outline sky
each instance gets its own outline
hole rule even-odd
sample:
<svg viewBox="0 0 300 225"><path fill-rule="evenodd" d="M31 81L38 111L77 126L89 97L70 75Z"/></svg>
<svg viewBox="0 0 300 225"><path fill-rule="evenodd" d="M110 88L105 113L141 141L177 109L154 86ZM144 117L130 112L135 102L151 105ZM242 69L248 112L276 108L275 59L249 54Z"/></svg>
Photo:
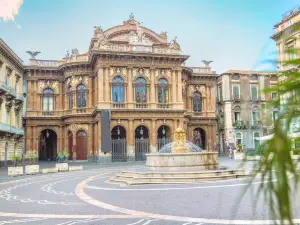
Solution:
<svg viewBox="0 0 300 225"><path fill-rule="evenodd" d="M169 42L176 36L182 50L182 54L191 55L185 65L189 66L204 66L201 60L212 60L211 68L218 73L222 73L229 69L244 70L259 70L263 71L276 70L276 63L267 63L266 60L276 59L276 48L275 43L270 37L275 31L273 26L282 20L282 14L299 4L299 0L125 0L17 0L0 0L0 38L4 40L24 62L24 65L28 63L29 55L24 52L29 50L42 51L36 58L41 59L58 60L64 57L67 49L77 48L80 53L87 52L95 25L100 25L104 30L121 24L129 18L129 13L133 13L137 21L142 22L144 26L156 32L167 31Z"/></svg>

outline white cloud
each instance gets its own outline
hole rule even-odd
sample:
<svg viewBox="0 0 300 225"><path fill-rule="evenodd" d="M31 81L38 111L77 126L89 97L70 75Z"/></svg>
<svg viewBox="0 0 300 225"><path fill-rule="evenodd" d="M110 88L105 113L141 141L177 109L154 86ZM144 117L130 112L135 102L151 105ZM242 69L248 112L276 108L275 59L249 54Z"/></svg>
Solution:
<svg viewBox="0 0 300 225"><path fill-rule="evenodd" d="M0 0L0 20L7 21L11 21L15 22L15 17L19 12L20 8L23 3L23 0ZM16 25L20 28L20 27L17 23Z"/></svg>

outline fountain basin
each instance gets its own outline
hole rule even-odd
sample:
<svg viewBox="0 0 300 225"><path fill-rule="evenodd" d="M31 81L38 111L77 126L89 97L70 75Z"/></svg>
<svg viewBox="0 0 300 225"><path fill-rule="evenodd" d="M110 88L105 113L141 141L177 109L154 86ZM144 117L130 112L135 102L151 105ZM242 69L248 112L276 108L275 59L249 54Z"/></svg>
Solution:
<svg viewBox="0 0 300 225"><path fill-rule="evenodd" d="M147 168L153 170L206 170L204 169L214 170L218 168L218 152L189 152L185 153L154 153L146 154L147 158L146 163Z"/></svg>

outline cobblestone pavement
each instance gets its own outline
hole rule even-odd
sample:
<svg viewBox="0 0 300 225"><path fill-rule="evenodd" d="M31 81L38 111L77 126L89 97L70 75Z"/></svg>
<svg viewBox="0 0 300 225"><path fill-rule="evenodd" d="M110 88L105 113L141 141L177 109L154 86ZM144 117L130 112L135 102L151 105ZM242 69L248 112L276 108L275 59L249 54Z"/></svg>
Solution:
<svg viewBox="0 0 300 225"><path fill-rule="evenodd" d="M69 225L73 224L122 225L177 225L240 224L273 224L273 221L269 220L268 209L262 197L258 198L255 194L259 182L259 178L242 199L241 196L247 185L248 179L239 179L227 181L206 182L197 184L122 186L107 182L110 177L122 169L139 169L144 167L144 163L120 163L104 165L90 164L84 163L84 171L78 171L44 175L26 176L21 178L5 179L4 170L0 171L1 182L0 187L0 224L52 224ZM229 168L238 168L238 162L223 157L219 163ZM294 203L295 218L300 218L300 201L300 195L296 194ZM250 163L243 167L251 168Z"/></svg>

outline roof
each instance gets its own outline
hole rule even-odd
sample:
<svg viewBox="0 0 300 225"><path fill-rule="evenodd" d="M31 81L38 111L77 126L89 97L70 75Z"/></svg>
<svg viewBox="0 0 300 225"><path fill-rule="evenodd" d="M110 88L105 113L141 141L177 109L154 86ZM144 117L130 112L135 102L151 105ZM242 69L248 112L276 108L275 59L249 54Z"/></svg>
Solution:
<svg viewBox="0 0 300 225"><path fill-rule="evenodd" d="M274 29L275 28L281 24L287 21L300 13L300 5L295 6L293 9L292 9L283 14L282 18L283 16L283 18L280 22L274 25Z"/></svg>
<svg viewBox="0 0 300 225"><path fill-rule="evenodd" d="M239 74L250 75L254 74L263 75L274 75L277 73L273 72L267 72L259 71L243 70L229 70L221 74Z"/></svg>
<svg viewBox="0 0 300 225"><path fill-rule="evenodd" d="M4 48L4 50L5 50L12 56L21 64L24 62L19 57L6 43L5 41L0 38L0 47Z"/></svg>

